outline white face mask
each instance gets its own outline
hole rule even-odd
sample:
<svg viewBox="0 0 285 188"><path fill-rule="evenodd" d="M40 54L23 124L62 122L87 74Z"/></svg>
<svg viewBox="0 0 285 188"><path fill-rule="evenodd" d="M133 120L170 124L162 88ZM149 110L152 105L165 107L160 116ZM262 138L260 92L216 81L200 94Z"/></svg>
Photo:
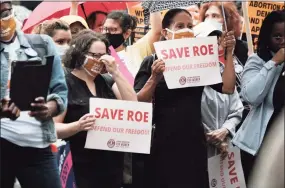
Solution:
<svg viewBox="0 0 285 188"><path fill-rule="evenodd" d="M67 51L70 47L70 46L66 44L64 45L56 45L57 49L57 51L61 57L62 56L65 55Z"/></svg>
<svg viewBox="0 0 285 188"><path fill-rule="evenodd" d="M167 27L166 30L171 33L172 33L172 39L176 39L187 38L192 38L194 37L194 33L193 30L189 29L190 28L185 28L175 31L169 30Z"/></svg>
<svg viewBox="0 0 285 188"><path fill-rule="evenodd" d="M208 19L203 22L209 23L213 26L218 30L223 31L223 24L213 19Z"/></svg>

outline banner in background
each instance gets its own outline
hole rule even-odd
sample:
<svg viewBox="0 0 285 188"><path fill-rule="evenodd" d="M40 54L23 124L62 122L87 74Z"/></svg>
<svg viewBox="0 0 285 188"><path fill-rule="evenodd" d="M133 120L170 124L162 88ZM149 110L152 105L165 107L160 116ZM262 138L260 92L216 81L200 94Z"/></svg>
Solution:
<svg viewBox="0 0 285 188"><path fill-rule="evenodd" d="M150 103L135 102L131 101L113 100L108 99L90 98L90 114L95 114L96 122L92 130L89 130L87 136L86 141L85 148L92 149L137 153L150 154L151 135L152 125L152 104Z"/></svg>
<svg viewBox="0 0 285 188"><path fill-rule="evenodd" d="M155 50L158 58L164 60L166 67L164 73L164 77L167 85L169 89L202 86L216 84L222 82L220 71L219 61L218 54L218 46L217 37L207 37L203 38L186 38L173 40L163 41L158 42L154 43Z"/></svg>
<svg viewBox="0 0 285 188"><path fill-rule="evenodd" d="M226 158L227 159L222 160L220 155L215 156L208 159L209 184L211 188L246 188L245 179L244 180L244 175L241 163L240 150L236 147L232 147L234 148L229 149L229 152Z"/></svg>
<svg viewBox="0 0 285 188"><path fill-rule="evenodd" d="M258 37L261 27L263 21L267 15L271 12L275 10L280 10L285 9L285 7L284 2L273 2L255 1L251 1L247 3L248 5L248 12L250 27L254 48L256 51L256 48ZM243 29L243 33L246 33L245 26Z"/></svg>

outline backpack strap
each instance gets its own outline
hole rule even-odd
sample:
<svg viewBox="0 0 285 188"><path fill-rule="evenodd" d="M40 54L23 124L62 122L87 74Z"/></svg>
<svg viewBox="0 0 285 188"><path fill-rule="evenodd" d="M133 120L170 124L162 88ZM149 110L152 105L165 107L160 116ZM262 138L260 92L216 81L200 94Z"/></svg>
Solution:
<svg viewBox="0 0 285 188"><path fill-rule="evenodd" d="M46 57L48 53L47 51L47 47L46 43L41 36L42 35L36 34L25 34L25 36L32 48L37 52L39 57L42 59L44 59L45 55Z"/></svg>

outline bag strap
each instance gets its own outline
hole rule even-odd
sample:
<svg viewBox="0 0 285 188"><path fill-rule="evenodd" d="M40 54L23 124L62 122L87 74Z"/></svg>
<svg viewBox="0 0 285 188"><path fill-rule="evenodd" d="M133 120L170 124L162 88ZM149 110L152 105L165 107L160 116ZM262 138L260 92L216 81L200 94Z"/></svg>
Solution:
<svg viewBox="0 0 285 188"><path fill-rule="evenodd" d="M48 52L47 54L47 47L46 43L41 36L42 35L36 34L25 34L25 36L27 39L32 48L37 52L39 57L42 59L46 56L47 56Z"/></svg>

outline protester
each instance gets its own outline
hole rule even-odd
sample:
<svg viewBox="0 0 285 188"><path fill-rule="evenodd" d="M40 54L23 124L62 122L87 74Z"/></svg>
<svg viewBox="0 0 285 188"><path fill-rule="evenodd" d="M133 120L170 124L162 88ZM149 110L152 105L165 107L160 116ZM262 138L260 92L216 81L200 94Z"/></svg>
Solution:
<svg viewBox="0 0 285 188"><path fill-rule="evenodd" d="M129 71L135 76L138 70L144 57L150 55L154 52L154 48L153 43L160 39L161 25L161 15L159 12L151 13L150 18L150 23L152 26L151 30L143 37L137 41L133 45L127 46L125 45L125 41L131 36L132 32L136 29L137 23L137 19L123 11L113 11L109 13L103 27L103 33L105 33L111 45L114 47L121 59L126 65Z"/></svg>
<svg viewBox="0 0 285 188"><path fill-rule="evenodd" d="M235 89L234 94L230 95L221 94L212 89L210 86L206 86L203 92L201 106L202 122L206 133L206 137L208 142L208 158L212 157L219 154L221 152L223 156L227 155L228 148L230 145L229 141L231 136L234 136L236 126L240 123L242 116L243 106L238 93ZM219 42L222 35L222 31L215 27L215 25L210 22L202 22L193 28L194 33L196 38L197 37L217 36ZM221 73L223 72L224 66L222 63L220 63Z"/></svg>
<svg viewBox="0 0 285 188"><path fill-rule="evenodd" d="M154 107L153 122L156 126L150 156L147 156L145 170L145 183L144 187L151 188L172 188L197 187L201 188L207 186L207 159L206 142L203 128L201 125L201 98L204 87L194 87L179 89L168 89L162 73L165 69L165 63L155 56L149 56L144 59L135 80L135 89L138 93L138 100L144 102L153 102ZM165 40L172 40L173 34L169 30L173 32L182 29L188 28L192 29L193 21L189 12L184 9L173 9L168 11L163 19L162 24L163 29L162 34ZM232 53L235 43L233 32L229 32L222 42L225 43L228 51L227 56L227 62L223 75L223 83L210 86L220 92L232 94L234 92L235 82L235 78L234 69L232 61Z"/></svg>
<svg viewBox="0 0 285 188"><path fill-rule="evenodd" d="M69 16L64 16L60 18L60 20L64 21L69 24L70 29L71 31L72 37L73 37L81 31L85 29L89 29L87 22L81 17L76 15L67 15Z"/></svg>
<svg viewBox="0 0 285 188"><path fill-rule="evenodd" d="M237 90L240 94L241 88L241 78L244 68L246 62L248 57L248 47L246 41L239 40L241 33L241 18L239 14L235 3L231 2L208 2L210 3L205 3L201 6L200 13L200 22L207 21L216 21L223 25L223 29L227 28L228 31L233 30L235 31L236 44L234 52L234 59L236 78L236 84ZM246 103L243 99L241 99L243 103L244 107L243 116L243 121L247 115L250 109L250 105ZM220 52L220 61L223 62L224 60L224 54ZM224 8L225 18L223 17L222 4ZM239 124L237 128L241 127ZM225 24L226 21L226 26Z"/></svg>
<svg viewBox="0 0 285 188"><path fill-rule="evenodd" d="M215 20L223 25L223 30L226 30L231 31L235 31L236 44L234 53L235 57L235 68L237 80L237 89L239 93L240 91L240 85L241 73L242 75L244 65L247 59L248 48L246 42L239 40L241 32L240 23L240 17L235 4L232 2L212 2L208 3L204 3L201 7L200 12L200 21L202 22L211 20ZM225 12L225 19L223 16L222 9L222 5L223 5ZM225 24L226 21L226 26Z"/></svg>
<svg viewBox="0 0 285 188"><path fill-rule="evenodd" d="M124 153L119 152L105 151L85 149L84 147L88 129L92 129L95 123L94 115L89 114L89 98L96 97L110 99L116 99L133 101L137 101L137 97L132 87L120 72L114 58L109 55L109 44L106 38L101 34L96 33L90 29L89 33L83 30L84 34L79 33L78 36L71 41L71 46L63 60L65 66L74 70L66 75L67 83L69 89L68 100L68 109L61 115L55 119L58 138L66 139L70 141L70 147L72 155L74 172L76 183L78 187L91 188L95 187L102 188L120 188L122 183L123 169L123 161ZM101 69L105 66L109 74L100 74Z"/></svg>
<svg viewBox="0 0 285 188"><path fill-rule="evenodd" d="M32 33L37 34L45 34L51 37L55 43L57 48L57 52L58 52L60 56L63 56L69 47L69 43L71 39L72 38L70 29L68 23L65 22L59 19L53 19L51 20L47 20L43 22L38 25L33 29Z"/></svg>
<svg viewBox="0 0 285 188"><path fill-rule="evenodd" d="M96 32L98 32L102 31L102 27L106 19L107 15L107 13L102 11L94 11L87 16L86 20L89 27L91 29ZM73 1L72 3L71 1L70 15L78 15L78 1Z"/></svg>
<svg viewBox="0 0 285 188"><path fill-rule="evenodd" d="M56 141L55 129L52 118L62 112L66 108L67 94L67 88L59 56L55 51L55 47L51 37L44 35L24 35L22 31L16 30L17 26L13 13L11 1L1 1L1 35L0 39L1 47L1 98L9 99L9 81L11 77L11 62L19 60L23 61L33 59L42 59L45 55L50 56L54 56L54 60L53 64L49 89L49 93L47 100L40 96L30 106L35 107L35 111L21 111L19 117L14 121L4 116L1 120L1 176L0 181L1 187L9 188L13 188L16 176L22 187L39 188L61 188L61 186L56 159L50 148L50 144ZM47 54L41 54L42 50ZM10 106L10 112L13 105ZM41 50L39 46L43 47Z"/></svg>
<svg viewBox="0 0 285 188"><path fill-rule="evenodd" d="M280 112L284 104L285 89L284 86L284 59L285 55L284 53L285 43L284 39L285 19L285 10L281 10L277 11L273 11L267 15L262 24L258 38L257 53L250 56L246 64L242 79L242 90L241 92L242 98L252 106L251 111L243 123L237 134L233 140L233 143L245 151L253 155L258 155L260 146L264 137L271 128L272 122ZM255 158L247 159L243 164L246 179L248 178Z"/></svg>

